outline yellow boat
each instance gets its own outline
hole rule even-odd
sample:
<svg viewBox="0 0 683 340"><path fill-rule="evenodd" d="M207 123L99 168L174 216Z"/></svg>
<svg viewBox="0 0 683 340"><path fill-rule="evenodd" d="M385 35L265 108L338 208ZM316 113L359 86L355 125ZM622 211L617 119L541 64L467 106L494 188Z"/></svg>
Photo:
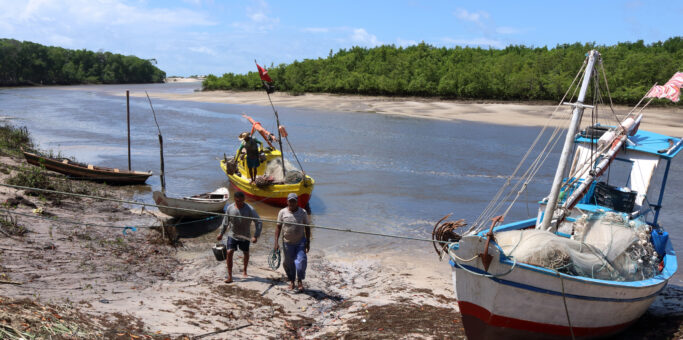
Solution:
<svg viewBox="0 0 683 340"><path fill-rule="evenodd" d="M237 159L237 169L233 172L228 170L228 165L229 159L225 157L220 161L221 168L226 174L233 188L242 192L252 200L262 202L281 207L287 206L287 196L291 193L296 193L298 197L298 205L310 212L308 204L314 187L314 179L292 166L287 166L287 175L282 174L282 180L272 182L271 184L258 186L250 181L245 157L235 154L233 159ZM271 145L271 141L277 140L274 135L265 130L260 124L249 117L244 115L252 124L254 129L259 132L270 146L261 151L262 158L260 164L257 169L257 177L267 175L267 169L270 164L273 169L273 165L281 171L281 165L284 159L281 152ZM281 127L280 132L285 131Z"/></svg>

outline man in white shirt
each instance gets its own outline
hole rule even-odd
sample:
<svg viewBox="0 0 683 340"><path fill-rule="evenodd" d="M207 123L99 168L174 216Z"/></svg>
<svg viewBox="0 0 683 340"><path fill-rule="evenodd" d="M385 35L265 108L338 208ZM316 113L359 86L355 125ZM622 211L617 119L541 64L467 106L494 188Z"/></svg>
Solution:
<svg viewBox="0 0 683 340"><path fill-rule="evenodd" d="M307 254L310 248L311 231L309 225L309 219L306 211L298 206L298 196L294 193L288 194L288 207L284 208L278 213L277 224L275 232L275 238L274 251L279 249L279 240L280 232L283 232L284 259L283 266L290 282L289 288L293 290L297 282L296 288L300 291L304 290L303 281L305 278L307 263Z"/></svg>

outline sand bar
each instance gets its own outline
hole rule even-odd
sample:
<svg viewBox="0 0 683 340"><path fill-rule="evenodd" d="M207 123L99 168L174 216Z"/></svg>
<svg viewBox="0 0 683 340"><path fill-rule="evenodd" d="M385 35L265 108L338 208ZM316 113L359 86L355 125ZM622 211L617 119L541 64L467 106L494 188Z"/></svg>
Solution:
<svg viewBox="0 0 683 340"><path fill-rule="evenodd" d="M551 103L542 104L515 102L457 101L411 97L394 97L317 94L307 94L295 96L286 93L277 92L270 95L275 107L288 107L339 112L365 112L452 121L465 121L518 126L544 126L556 107ZM270 106L265 92L260 91L239 92L235 91L203 91L186 94L151 92L150 96L161 99L219 103ZM683 108L679 105L672 107L647 107L641 127L650 131L675 136L683 136ZM629 112L630 107L622 106L615 106L615 112L620 117ZM608 107L603 107L600 116L612 117ZM561 107L556 116L563 117L567 115L567 107ZM614 120L606 120L604 124L611 124ZM139 96L144 94L134 93Z"/></svg>

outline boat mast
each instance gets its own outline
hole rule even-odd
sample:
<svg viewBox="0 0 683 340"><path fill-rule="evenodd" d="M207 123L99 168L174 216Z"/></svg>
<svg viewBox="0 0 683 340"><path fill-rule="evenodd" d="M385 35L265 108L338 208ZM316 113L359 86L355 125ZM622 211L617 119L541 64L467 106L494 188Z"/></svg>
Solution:
<svg viewBox="0 0 683 340"><path fill-rule="evenodd" d="M275 109L270 96L270 91L268 90L269 86L261 73L261 68L258 64L256 60L254 60L256 65L259 70L259 75L266 91L268 98L275 115L278 133L278 141L280 149L281 155L282 168L283 176L283 181L286 176L285 162L284 155L284 151L282 143L282 138L280 130L280 126L279 117L277 110ZM266 78L269 79L271 78Z"/></svg>
<svg viewBox="0 0 683 340"><path fill-rule="evenodd" d="M282 168L283 176L283 180L285 179L286 175L285 162L284 155L284 151L282 143L282 138L280 130L280 125L278 112L275 109L272 103L272 101L268 92L267 94L270 102L274 112L276 119L277 128L278 134L278 141L281 153Z"/></svg>
<svg viewBox="0 0 683 340"><path fill-rule="evenodd" d="M575 135L580 123L581 118L585 107L590 107L583 104L590 81L595 63L600 55L597 50L591 50L588 54L588 61L579 95L576 102L571 104L574 108L571 122L567 132L563 148L557 168L541 224L537 228L543 230L550 230L551 224L558 200L565 169L568 162L569 156L574 144Z"/></svg>

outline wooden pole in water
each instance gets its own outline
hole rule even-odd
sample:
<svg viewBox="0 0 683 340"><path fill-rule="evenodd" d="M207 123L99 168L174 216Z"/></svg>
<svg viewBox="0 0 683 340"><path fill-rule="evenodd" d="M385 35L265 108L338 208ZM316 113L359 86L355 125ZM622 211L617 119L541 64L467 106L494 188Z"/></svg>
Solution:
<svg viewBox="0 0 683 340"><path fill-rule="evenodd" d="M162 135L157 121L155 111L153 108L152 102L146 90L145 92L147 97L150 105L151 110L152 110L155 123L158 129L158 136L160 148L160 177L162 192L165 196L165 181L164 164L163 141Z"/></svg>
<svg viewBox="0 0 683 340"><path fill-rule="evenodd" d="M129 90L126 90L126 94L127 118L127 130L128 150L128 170L131 171L131 161L130 140L130 115L129 94Z"/></svg>

